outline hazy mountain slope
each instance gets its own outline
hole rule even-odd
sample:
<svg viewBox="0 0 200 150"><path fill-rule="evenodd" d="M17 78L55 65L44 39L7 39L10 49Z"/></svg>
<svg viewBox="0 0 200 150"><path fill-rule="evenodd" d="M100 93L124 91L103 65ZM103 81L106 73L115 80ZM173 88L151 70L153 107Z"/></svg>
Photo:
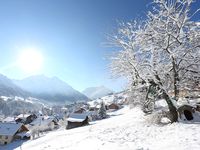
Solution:
<svg viewBox="0 0 200 150"><path fill-rule="evenodd" d="M14 98L2 96L1 98L0 96L0 113L6 116L11 116L20 114L26 112L24 113L33 112L37 112L42 109L43 106L44 108L44 104L42 104L39 100L37 101L31 98L23 100L25 99L18 97L16 97Z"/></svg>
<svg viewBox="0 0 200 150"><path fill-rule="evenodd" d="M0 96L17 96L24 97L31 96L31 94L23 90L12 82L13 81L9 79L5 76L1 74L0 75Z"/></svg>
<svg viewBox="0 0 200 150"><path fill-rule="evenodd" d="M88 97L92 99L94 99L102 97L107 95L111 93L113 93L113 91L103 86L99 86L101 87L90 87L86 89L82 92L84 94Z"/></svg>
<svg viewBox="0 0 200 150"><path fill-rule="evenodd" d="M23 89L28 91L34 94L36 97L41 98L50 102L57 103L64 103L78 101L88 100L88 98L86 96L72 88L71 86L56 77L50 78L43 75L36 75L38 76L33 76L26 78L22 80L16 80L13 82Z"/></svg>

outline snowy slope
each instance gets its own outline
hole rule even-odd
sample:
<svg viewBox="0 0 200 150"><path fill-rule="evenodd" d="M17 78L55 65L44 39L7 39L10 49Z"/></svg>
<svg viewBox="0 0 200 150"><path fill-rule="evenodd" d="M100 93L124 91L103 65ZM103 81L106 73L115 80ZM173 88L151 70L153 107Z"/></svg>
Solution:
<svg viewBox="0 0 200 150"><path fill-rule="evenodd" d="M190 149L192 150L196 150L200 149L200 142L199 133L200 131L199 124L190 124L176 123L163 126L153 125L146 122L144 117L143 112L136 108L130 110L126 107L118 111L114 112L110 118L100 121L94 122L88 126L77 128L69 130L60 130L51 132L39 138L25 142L21 146L18 142L14 142L6 146L2 146L1 148L9 150L11 149L24 150L63 150L61 149L78 150L82 149L85 150L140 150L166 150L186 150Z"/></svg>
<svg viewBox="0 0 200 150"><path fill-rule="evenodd" d="M104 96L100 98L90 101L86 102L91 106L89 107L94 107L98 105L103 101L106 105L108 105L112 103L120 104L124 103L127 97L128 96L126 92L122 91L124 92L117 93L110 95Z"/></svg>
<svg viewBox="0 0 200 150"><path fill-rule="evenodd" d="M32 111L32 112L41 110L44 107L48 107L40 100L35 98L29 97L25 99L21 97L16 97L18 96L12 97L0 96L0 110L1 114L3 114L7 116L13 116L15 114L19 114L25 112L23 111L29 112L27 111Z"/></svg>
<svg viewBox="0 0 200 150"><path fill-rule="evenodd" d="M85 89L82 93L86 95L88 97L92 99L94 99L102 97L107 95L111 93L113 93L113 91L103 86L98 86L100 87L92 87Z"/></svg>

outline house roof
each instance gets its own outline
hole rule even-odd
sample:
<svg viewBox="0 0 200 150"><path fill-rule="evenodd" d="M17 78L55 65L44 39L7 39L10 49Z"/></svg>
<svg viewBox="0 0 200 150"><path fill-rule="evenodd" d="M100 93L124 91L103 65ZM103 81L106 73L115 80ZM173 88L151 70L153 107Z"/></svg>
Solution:
<svg viewBox="0 0 200 150"><path fill-rule="evenodd" d="M41 116L42 117L39 117L29 124L36 126L34 125L47 125L55 120L53 118L49 118Z"/></svg>
<svg viewBox="0 0 200 150"><path fill-rule="evenodd" d="M16 117L18 118L26 118L30 116L32 114L21 114Z"/></svg>
<svg viewBox="0 0 200 150"><path fill-rule="evenodd" d="M7 117L3 119L3 122L14 122L15 124L15 118L13 117Z"/></svg>
<svg viewBox="0 0 200 150"><path fill-rule="evenodd" d="M22 124L20 123L0 123L0 135L13 135L21 128Z"/></svg>
<svg viewBox="0 0 200 150"><path fill-rule="evenodd" d="M82 122L88 117L88 113L78 114L79 113L75 113L71 114L67 120L67 121L74 122Z"/></svg>

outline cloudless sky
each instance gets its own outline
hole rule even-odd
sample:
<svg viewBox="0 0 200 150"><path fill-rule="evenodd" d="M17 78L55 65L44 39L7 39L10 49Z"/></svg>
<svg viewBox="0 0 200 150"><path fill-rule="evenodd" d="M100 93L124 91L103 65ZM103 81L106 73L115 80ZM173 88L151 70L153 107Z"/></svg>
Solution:
<svg viewBox="0 0 200 150"><path fill-rule="evenodd" d="M122 89L124 85L124 82L120 80L111 80L108 67L109 61L107 57L112 51L112 49L101 45L106 41L106 34L111 33L116 29L117 24L117 20L126 21L143 16L148 8L147 4L149 4L150 0L0 0L0 72L10 78L21 79L30 75L24 72L18 68L12 65L16 60L22 49L30 48L34 48L41 52L44 58L44 62L43 67L38 74L43 74L49 76L49 77L56 76L65 81L76 89L81 91L87 87L104 85L117 91ZM200 7L200 0L197 0L197 2L192 9ZM199 21L199 16L195 15L194 19Z"/></svg>

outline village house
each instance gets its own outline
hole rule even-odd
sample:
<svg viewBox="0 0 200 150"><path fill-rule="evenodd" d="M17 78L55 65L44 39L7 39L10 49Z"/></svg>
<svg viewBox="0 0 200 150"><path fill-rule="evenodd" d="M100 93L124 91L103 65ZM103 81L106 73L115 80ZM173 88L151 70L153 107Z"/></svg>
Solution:
<svg viewBox="0 0 200 150"><path fill-rule="evenodd" d="M80 108L73 112L76 113L77 113L81 114L87 111L85 110L87 109L85 109L81 107L82 108Z"/></svg>
<svg viewBox="0 0 200 150"><path fill-rule="evenodd" d="M0 123L0 144L7 144L11 142L16 139L28 139L30 138L30 134L27 132L29 131L23 124L19 123Z"/></svg>
<svg viewBox="0 0 200 150"><path fill-rule="evenodd" d="M70 129L82 126L89 124L89 120L88 113L78 114L79 113L75 113L71 114L67 120L67 125L66 129Z"/></svg>
<svg viewBox="0 0 200 150"><path fill-rule="evenodd" d="M17 123L29 124L30 123L38 117L34 114L21 114L17 116L15 120Z"/></svg>
<svg viewBox="0 0 200 150"><path fill-rule="evenodd" d="M109 109L118 110L119 108L119 106L117 104L113 103L110 104L106 107Z"/></svg>
<svg viewBox="0 0 200 150"><path fill-rule="evenodd" d="M58 121L55 117L45 116L41 116L39 117L29 124L29 128L32 129L37 129L41 131L45 131L52 130L58 127Z"/></svg>

